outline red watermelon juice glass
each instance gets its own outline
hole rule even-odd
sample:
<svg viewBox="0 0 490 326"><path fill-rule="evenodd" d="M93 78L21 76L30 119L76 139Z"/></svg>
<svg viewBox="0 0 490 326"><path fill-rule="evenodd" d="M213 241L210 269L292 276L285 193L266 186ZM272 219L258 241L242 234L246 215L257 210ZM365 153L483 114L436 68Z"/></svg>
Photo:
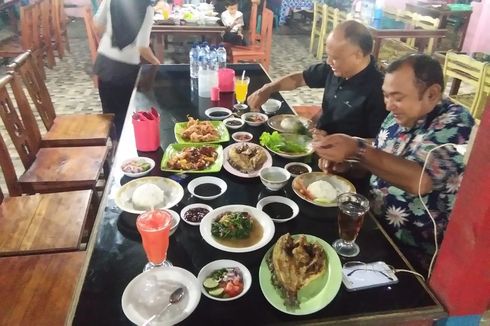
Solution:
<svg viewBox="0 0 490 326"><path fill-rule="evenodd" d="M170 213L164 210L151 210L138 216L136 223L137 228L141 236L143 247L149 261L144 268L145 271L158 267L168 267L173 265L170 262L166 260L166 256L169 244L169 233L171 228L172 220Z"/></svg>

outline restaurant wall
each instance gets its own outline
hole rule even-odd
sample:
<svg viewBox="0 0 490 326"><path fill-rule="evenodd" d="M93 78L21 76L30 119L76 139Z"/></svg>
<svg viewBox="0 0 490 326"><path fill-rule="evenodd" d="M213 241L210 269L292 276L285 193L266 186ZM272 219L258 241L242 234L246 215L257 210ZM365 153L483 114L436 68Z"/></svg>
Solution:
<svg viewBox="0 0 490 326"><path fill-rule="evenodd" d="M91 6L91 0L66 0L64 1L65 7L65 12L67 16L72 17L83 17L82 7L85 6Z"/></svg>
<svg viewBox="0 0 490 326"><path fill-rule="evenodd" d="M483 0L480 2L472 2L473 11L471 16L462 50L468 53L481 52L490 53L490 33L487 32L490 30L490 0Z"/></svg>

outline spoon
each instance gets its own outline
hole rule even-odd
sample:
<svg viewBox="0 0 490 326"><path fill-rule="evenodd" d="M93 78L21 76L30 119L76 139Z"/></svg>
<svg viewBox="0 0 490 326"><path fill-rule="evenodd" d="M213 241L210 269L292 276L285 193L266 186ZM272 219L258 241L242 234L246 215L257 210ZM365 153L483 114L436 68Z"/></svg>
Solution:
<svg viewBox="0 0 490 326"><path fill-rule="evenodd" d="M164 312L173 304L175 304L181 301L184 296L185 292L184 293L184 288L180 287L179 287L172 293L171 294L169 298L169 303L161 310L156 314L155 314L145 321L142 325L142 326L146 326L150 324L152 321L158 317Z"/></svg>

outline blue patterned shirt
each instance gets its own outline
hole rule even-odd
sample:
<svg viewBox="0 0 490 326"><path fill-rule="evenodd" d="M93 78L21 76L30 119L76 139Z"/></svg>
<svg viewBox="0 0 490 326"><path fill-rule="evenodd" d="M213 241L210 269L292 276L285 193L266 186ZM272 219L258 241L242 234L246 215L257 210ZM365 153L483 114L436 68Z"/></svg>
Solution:
<svg viewBox="0 0 490 326"><path fill-rule="evenodd" d="M422 167L429 151L438 145L448 143L463 144L467 143L474 121L469 112L462 107L445 101L435 107L429 114L417 121L413 128L406 128L399 125L391 112L386 118L375 141L375 146L383 151L397 155L418 163ZM432 254L434 250L433 224L418 197L392 185L379 177L373 175L370 182L374 199L372 205L373 212L377 215L380 221L402 244L420 248L427 254ZM446 228L460 182L464 168L463 157L451 146L446 146L432 151L425 171L432 179L432 192L421 197L437 223L439 241L442 240L442 234Z"/></svg>

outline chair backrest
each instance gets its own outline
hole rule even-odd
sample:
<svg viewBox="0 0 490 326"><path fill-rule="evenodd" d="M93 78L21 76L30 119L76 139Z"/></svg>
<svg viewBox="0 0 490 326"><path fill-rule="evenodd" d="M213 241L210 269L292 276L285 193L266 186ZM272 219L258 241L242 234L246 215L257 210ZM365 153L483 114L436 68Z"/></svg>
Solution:
<svg viewBox="0 0 490 326"><path fill-rule="evenodd" d="M38 70L34 62L31 52L27 51L16 58L12 64L8 66L11 69L20 75L37 110L46 129L49 130L52 126L56 117L56 113L47 88L45 83Z"/></svg>
<svg viewBox="0 0 490 326"><path fill-rule="evenodd" d="M459 54L449 51L447 53L443 71L447 83L447 78L455 78L468 85L471 85L474 90L475 91L467 96L472 96L471 105L468 105L468 109L474 118L479 119L484 110L487 99L490 93L490 64L485 62L478 61L467 55ZM458 94L449 94L449 98L457 100Z"/></svg>
<svg viewBox="0 0 490 326"><path fill-rule="evenodd" d="M257 41L257 34L256 36L257 30L257 23L258 3L256 2L252 2L251 7L250 17L249 24L248 29L249 27L249 44L251 45L255 45Z"/></svg>
<svg viewBox="0 0 490 326"><path fill-rule="evenodd" d="M260 47L264 52L267 58L270 58L271 47L272 41L273 19L273 12L269 9L265 8L262 15L261 36Z"/></svg>
<svg viewBox="0 0 490 326"><path fill-rule="evenodd" d="M99 45L99 41L100 41L93 22L92 9L88 6L84 6L83 9L83 15L88 41L92 62L95 63L95 61L97 54L97 50Z"/></svg>
<svg viewBox="0 0 490 326"><path fill-rule="evenodd" d="M0 166L3 173L5 182L7 186L10 196L17 196L21 194L21 191L16 174L14 165L9 152L8 147L0 132ZM5 197L0 186L0 205L2 202ZM3 80L0 80L0 84L3 85ZM0 88L4 88L1 85Z"/></svg>
<svg viewBox="0 0 490 326"><path fill-rule="evenodd" d="M440 22L439 18L434 18L430 16L425 16L417 14L415 14L413 19L415 27L421 28L427 30L434 30L438 28L439 26L439 22ZM425 51L428 54L432 54L434 50L434 46L435 40L434 38L430 38L428 45Z"/></svg>
<svg viewBox="0 0 490 326"><path fill-rule="evenodd" d="M26 50L31 49L38 49L40 46L40 35L39 31L40 21L40 12L38 3L34 3L29 5L20 7L20 16L21 38L21 42L22 48Z"/></svg>
<svg viewBox="0 0 490 326"><path fill-rule="evenodd" d="M43 45L47 47L51 48L52 41L51 26L51 0L42 0L38 3L40 4L41 19L42 37Z"/></svg>
<svg viewBox="0 0 490 326"><path fill-rule="evenodd" d="M31 166L35 159L40 146L41 138L40 131L26 96L25 95L19 78L14 74L9 74L1 79L0 84L0 114L8 133L16 149L25 169L27 169ZM20 116L9 94L7 85L9 85L14 96Z"/></svg>

